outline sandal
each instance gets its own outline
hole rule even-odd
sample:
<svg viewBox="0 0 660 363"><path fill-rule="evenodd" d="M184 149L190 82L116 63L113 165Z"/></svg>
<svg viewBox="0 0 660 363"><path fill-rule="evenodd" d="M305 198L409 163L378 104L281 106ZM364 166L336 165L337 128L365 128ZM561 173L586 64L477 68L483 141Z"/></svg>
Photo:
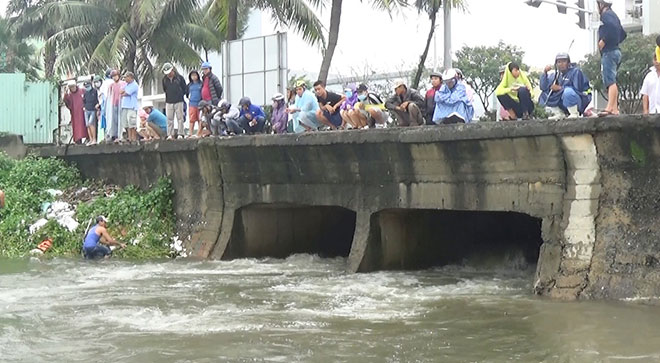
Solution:
<svg viewBox="0 0 660 363"><path fill-rule="evenodd" d="M615 114L610 111L606 110L605 110L598 113L598 117L605 117L614 116L618 116L618 114Z"/></svg>

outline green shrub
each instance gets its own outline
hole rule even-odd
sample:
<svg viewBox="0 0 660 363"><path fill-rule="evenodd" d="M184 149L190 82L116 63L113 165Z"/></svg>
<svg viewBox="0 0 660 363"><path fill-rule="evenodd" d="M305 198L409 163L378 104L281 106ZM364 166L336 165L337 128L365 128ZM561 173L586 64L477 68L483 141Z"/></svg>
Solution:
<svg viewBox="0 0 660 363"><path fill-rule="evenodd" d="M4 155L0 155L0 189L5 190L7 207L0 210L0 256L13 257L24 256L47 237L53 239L53 247L47 254L51 256L78 256L86 229L97 215L104 215L110 220L109 231L114 238L128 244L128 248L116 252L115 256L131 258L159 258L171 256L169 245L175 231L175 219L172 202L173 194L171 183L168 179L162 178L148 191L142 191L132 186L121 189L112 188L114 195L105 195L103 184L91 182L83 182L77 169L58 159L43 159L32 157L19 161L12 160ZM80 223L76 231L70 231L52 219L34 234L29 234L29 226L44 216L43 207L60 198L71 204L76 210L75 219ZM85 202L76 199L75 192L84 187L93 190L97 196ZM49 188L65 192L63 196L57 198L48 192Z"/></svg>

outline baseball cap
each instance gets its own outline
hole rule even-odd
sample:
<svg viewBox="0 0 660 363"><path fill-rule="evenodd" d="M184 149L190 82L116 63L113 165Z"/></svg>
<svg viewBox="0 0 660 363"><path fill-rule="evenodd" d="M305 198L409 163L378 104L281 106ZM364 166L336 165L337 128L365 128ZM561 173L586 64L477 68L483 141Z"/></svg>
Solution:
<svg viewBox="0 0 660 363"><path fill-rule="evenodd" d="M397 80L394 85L394 89L398 88L402 86L406 87L406 82L403 80Z"/></svg>
<svg viewBox="0 0 660 363"><path fill-rule="evenodd" d="M163 66L162 70L164 74L169 74L174 68L172 64L170 63L165 63Z"/></svg>
<svg viewBox="0 0 660 363"><path fill-rule="evenodd" d="M103 215L99 215L96 219L97 224L98 223L103 222L108 223L108 219L104 216Z"/></svg>
<svg viewBox="0 0 660 363"><path fill-rule="evenodd" d="M212 68L210 62L206 61L201 64L201 69L208 69Z"/></svg>

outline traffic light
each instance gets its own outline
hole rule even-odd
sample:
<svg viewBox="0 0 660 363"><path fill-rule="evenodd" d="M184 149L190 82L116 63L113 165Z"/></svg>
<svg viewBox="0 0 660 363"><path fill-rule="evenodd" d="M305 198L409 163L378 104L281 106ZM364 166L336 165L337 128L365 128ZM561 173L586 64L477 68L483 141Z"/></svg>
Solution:
<svg viewBox="0 0 660 363"><path fill-rule="evenodd" d="M541 5L542 1L538 0L527 0L526 3L526 4L530 6L537 7L537 8Z"/></svg>
<svg viewBox="0 0 660 363"><path fill-rule="evenodd" d="M582 29L586 29L586 12L584 11L578 11L577 14L579 19L577 23L576 24ZM576 4L579 8L584 9L585 9L585 0L577 0Z"/></svg>
<svg viewBox="0 0 660 363"><path fill-rule="evenodd" d="M567 14L567 8L563 6L559 5L556 5L559 13L563 14ZM564 0L557 0L557 3L566 4L566 1Z"/></svg>

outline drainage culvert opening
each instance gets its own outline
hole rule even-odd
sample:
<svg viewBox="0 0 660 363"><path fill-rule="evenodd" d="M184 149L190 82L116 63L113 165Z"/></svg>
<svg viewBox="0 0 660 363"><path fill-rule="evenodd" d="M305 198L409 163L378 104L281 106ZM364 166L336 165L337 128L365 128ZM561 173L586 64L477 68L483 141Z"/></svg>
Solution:
<svg viewBox="0 0 660 363"><path fill-rule="evenodd" d="M242 258L260 258L264 257L285 258L293 254L305 253L318 255L322 257L348 257L351 247L356 224L356 212L340 207L329 206L273 205L268 205L252 205L241 208L236 213L231 238L224 256L225 259Z"/></svg>
<svg viewBox="0 0 660 363"><path fill-rule="evenodd" d="M372 216L370 238L365 256L363 270L398 269L408 270L453 265L466 265L481 268L504 268L527 269L537 263L542 242L541 231L541 220L525 214L510 212L490 212L406 209L391 209L378 212Z"/></svg>

